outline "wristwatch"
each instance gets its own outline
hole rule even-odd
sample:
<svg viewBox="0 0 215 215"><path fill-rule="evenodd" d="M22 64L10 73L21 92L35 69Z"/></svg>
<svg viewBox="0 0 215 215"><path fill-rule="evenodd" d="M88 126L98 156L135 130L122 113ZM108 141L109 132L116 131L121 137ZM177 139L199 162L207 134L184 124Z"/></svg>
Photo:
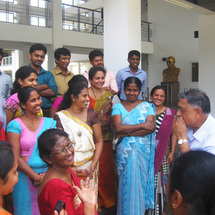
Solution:
<svg viewBox="0 0 215 215"><path fill-rule="evenodd" d="M179 139L178 144L180 145L184 143L188 143L188 140L186 139Z"/></svg>

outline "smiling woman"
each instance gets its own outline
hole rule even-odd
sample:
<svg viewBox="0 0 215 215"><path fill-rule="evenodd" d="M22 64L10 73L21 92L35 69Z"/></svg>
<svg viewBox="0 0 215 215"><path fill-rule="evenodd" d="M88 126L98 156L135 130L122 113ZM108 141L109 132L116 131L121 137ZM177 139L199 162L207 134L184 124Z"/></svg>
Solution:
<svg viewBox="0 0 215 215"><path fill-rule="evenodd" d="M22 109L24 114L20 117L13 120L8 124L7 129L7 140L12 143L13 149L18 159L19 177L19 181L14 188L13 195L14 210L16 215L26 214L27 215L35 214L39 214L37 202L37 188L42 181L45 173L47 169L47 165L43 162L39 155L37 143L37 138L43 131L53 127L56 128L56 123L53 119L41 117L37 114L40 112L42 103L41 98L36 89L32 87L23 87L18 94L18 98L20 102L20 106Z"/></svg>
<svg viewBox="0 0 215 215"><path fill-rule="evenodd" d="M40 210L40 214L43 215L53 214L58 200L64 201L65 205L65 209L69 215L79 214L80 215L91 215L95 214L96 198L96 189L92 189L92 186L84 186L82 181L74 174L71 168L73 164L74 160L74 150L73 146L76 143L71 143L67 133L61 130L57 129L49 129L42 134L39 138L38 142L39 152L42 159L46 162L49 167L48 170L40 187L38 195L38 202ZM88 194L84 199L81 192L76 192L84 187ZM87 185L88 185L89 178L87 178Z"/></svg>
<svg viewBox="0 0 215 215"><path fill-rule="evenodd" d="M117 168L119 179L118 201L117 206L117 214L131 215L143 215L147 210L151 213L154 208L154 165L155 143L155 136L154 132L155 128L155 112L154 105L147 102L143 102L137 98L141 90L141 81L135 77L128 77L124 83L124 89L127 99L121 103L116 104L113 109L112 116L114 130L116 138L119 138L117 148L116 146ZM130 195L131 189L135 192L135 195Z"/></svg>
<svg viewBox="0 0 215 215"><path fill-rule="evenodd" d="M14 118L20 117L23 113L22 109L20 108L18 96L17 92L22 88L28 86L35 88L38 84L38 78L36 70L28 66L25 66L21 67L16 71L15 80L13 84L13 88L11 92L12 96L8 98L4 104L4 108L6 113L7 119L7 124ZM42 110L40 110L39 115L39 116L43 116Z"/></svg>

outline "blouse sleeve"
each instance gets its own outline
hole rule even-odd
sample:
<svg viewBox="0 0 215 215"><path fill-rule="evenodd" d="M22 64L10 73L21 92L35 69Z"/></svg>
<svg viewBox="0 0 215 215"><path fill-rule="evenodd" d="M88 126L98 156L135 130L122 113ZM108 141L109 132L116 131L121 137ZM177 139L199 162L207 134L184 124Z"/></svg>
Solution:
<svg viewBox="0 0 215 215"><path fill-rule="evenodd" d="M7 126L6 132L11 132L19 134L21 134L21 127L18 121L14 120L12 120Z"/></svg>
<svg viewBox="0 0 215 215"><path fill-rule="evenodd" d="M65 182L60 181L62 180L55 179L53 179L47 183L43 189L44 189L39 196L38 203L39 203L40 211L43 213L41 214L47 214L48 211L44 211L45 208L42 207L44 204L47 205L50 210L51 214L54 214L54 210L57 202L58 200L62 200L65 204L66 205L65 210L66 210L68 215L73 215L77 214L75 202L74 200L76 195L75 191L72 190L73 188L66 185L65 186ZM41 210L42 208L43 210L42 212Z"/></svg>
<svg viewBox="0 0 215 215"><path fill-rule="evenodd" d="M92 116L92 125L94 125L100 123L100 121L98 117L98 112L96 111L91 111L93 112L91 118Z"/></svg>
<svg viewBox="0 0 215 215"><path fill-rule="evenodd" d="M150 109L149 107L148 115L154 115L155 117L155 108L154 104L150 104Z"/></svg>
<svg viewBox="0 0 215 215"><path fill-rule="evenodd" d="M12 96L8 98L5 102L3 106L4 106L5 109L8 109L15 112L18 108L18 103L14 96L12 94Z"/></svg>
<svg viewBox="0 0 215 215"><path fill-rule="evenodd" d="M115 104L112 112L112 116L117 115L121 115L120 107L119 104Z"/></svg>

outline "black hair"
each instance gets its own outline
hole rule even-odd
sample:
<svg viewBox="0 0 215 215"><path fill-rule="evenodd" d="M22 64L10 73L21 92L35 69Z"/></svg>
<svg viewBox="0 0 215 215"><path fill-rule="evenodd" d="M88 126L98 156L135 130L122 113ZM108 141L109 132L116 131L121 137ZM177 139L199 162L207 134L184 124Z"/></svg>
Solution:
<svg viewBox="0 0 215 215"><path fill-rule="evenodd" d="M58 60L60 60L58 59L62 56L60 55L67 56L71 56L71 54L69 50L65 48L59 48L55 50L54 54L54 58Z"/></svg>
<svg viewBox="0 0 215 215"><path fill-rule="evenodd" d="M72 103L71 95L75 96L73 97L78 97L78 96L81 92L83 89L87 88L87 85L85 83L81 82L72 82L72 85L70 82L69 88L65 94L64 95L63 99L59 108L59 110L64 110L70 107Z"/></svg>
<svg viewBox="0 0 215 215"><path fill-rule="evenodd" d="M18 92L18 98L20 103L20 107L22 108L21 104L26 104L26 103L28 100L32 91L36 91L39 95L39 93L36 88L30 87L29 86L21 88Z"/></svg>
<svg viewBox="0 0 215 215"><path fill-rule="evenodd" d="M49 164L43 159L45 158L50 159L51 154L51 150L54 146L58 140L59 136L63 136L68 138L68 134L64 131L59 129L48 129L41 134L38 139L38 144L39 154L41 158L45 162L46 162L49 167L51 165Z"/></svg>
<svg viewBox="0 0 215 215"><path fill-rule="evenodd" d="M178 190L182 196L183 201L188 205L188 215L210 215L215 214L215 155L204 151L190 151L183 154L179 157L175 159L169 177L169 191L168 195L170 200L172 194L174 190Z"/></svg>
<svg viewBox="0 0 215 215"><path fill-rule="evenodd" d="M83 75L77 74L79 75L74 75L70 80L68 83L68 87L72 86L74 84L72 83L78 82L82 82L87 84L88 86L88 81Z"/></svg>
<svg viewBox="0 0 215 215"><path fill-rule="evenodd" d="M13 167L14 165L15 160L15 156L13 150L12 151L12 146L9 142L5 141L0 141L0 162L1 166L0 171L0 176L4 182L5 184L7 181L8 174Z"/></svg>
<svg viewBox="0 0 215 215"><path fill-rule="evenodd" d="M128 59L129 59L134 55L141 57L140 56L140 52L136 50L131 50L128 54Z"/></svg>
<svg viewBox="0 0 215 215"><path fill-rule="evenodd" d="M128 86L130 84L135 84L139 90L140 92L141 90L141 82L139 78L131 76L131 77L126 78L125 82L124 83L124 91Z"/></svg>
<svg viewBox="0 0 215 215"><path fill-rule="evenodd" d="M29 50L30 55L31 54L35 51L39 50L40 52L40 50L44 51L45 55L47 53L47 49L44 45L40 43L35 43L37 44L32 45Z"/></svg>
<svg viewBox="0 0 215 215"><path fill-rule="evenodd" d="M102 72L103 72L105 76L106 74L106 72L104 68L100 67L92 67L89 71L89 80L92 80L96 74L96 73L101 71Z"/></svg>
<svg viewBox="0 0 215 215"><path fill-rule="evenodd" d="M92 51L89 53L89 60L92 61L93 61L94 58L100 56L103 58L103 52L100 50L97 49Z"/></svg>
<svg viewBox="0 0 215 215"><path fill-rule="evenodd" d="M0 48L0 56L4 57L4 52L2 48Z"/></svg>
<svg viewBox="0 0 215 215"><path fill-rule="evenodd" d="M153 96L153 94L154 94L156 90L162 89L164 92L166 96L166 92L164 87L160 85L158 85L153 88L152 89L150 93L151 96Z"/></svg>
<svg viewBox="0 0 215 215"><path fill-rule="evenodd" d="M38 77L37 71L31 67L27 66L23 66L21 67L16 71L15 76L15 80L13 84L13 89L11 91L11 95L19 91L20 88L21 90L21 85L19 84L18 79L21 79L23 81L31 75L31 73L35 73Z"/></svg>
<svg viewBox="0 0 215 215"><path fill-rule="evenodd" d="M183 98L187 99L188 104L190 104L192 106L199 106L197 107L201 108L203 114L209 114L211 110L210 102L209 98L206 93L200 90L201 89L194 88L192 88L190 89L180 93L179 95L179 99L183 99Z"/></svg>

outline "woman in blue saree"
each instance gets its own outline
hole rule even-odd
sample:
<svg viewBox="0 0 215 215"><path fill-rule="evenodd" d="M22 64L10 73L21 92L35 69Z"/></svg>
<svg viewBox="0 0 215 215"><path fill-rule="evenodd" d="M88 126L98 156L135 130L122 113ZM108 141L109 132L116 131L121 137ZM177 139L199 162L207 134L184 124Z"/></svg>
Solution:
<svg viewBox="0 0 215 215"><path fill-rule="evenodd" d="M155 109L153 104L139 100L138 99L141 87L141 81L135 77L130 77L125 80L124 89L127 100L114 106L112 114L112 119L116 137L119 137L118 144L116 149L117 169L119 180L118 200L117 209L117 215L144 215L147 209L150 215L150 209L154 209L154 165L155 143Z"/></svg>
<svg viewBox="0 0 215 215"><path fill-rule="evenodd" d="M56 121L51 118L42 117L38 115L40 111L42 103L41 97L35 88L29 87L24 87L18 92L18 96L20 103L20 105L24 112L24 114L18 118L15 119L10 122L7 127L7 139L12 145L15 153L18 159L19 179L18 183L14 187L13 193L14 215L36 215L40 214L38 207L37 198L38 188L42 181L45 174L47 170L47 164L40 158L38 149L37 140L38 136L44 131L51 128L56 128Z"/></svg>

